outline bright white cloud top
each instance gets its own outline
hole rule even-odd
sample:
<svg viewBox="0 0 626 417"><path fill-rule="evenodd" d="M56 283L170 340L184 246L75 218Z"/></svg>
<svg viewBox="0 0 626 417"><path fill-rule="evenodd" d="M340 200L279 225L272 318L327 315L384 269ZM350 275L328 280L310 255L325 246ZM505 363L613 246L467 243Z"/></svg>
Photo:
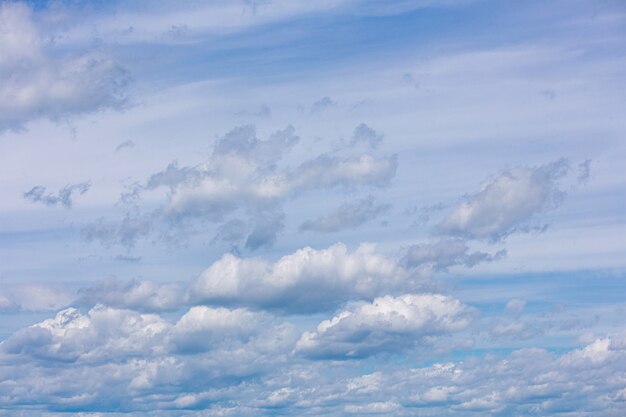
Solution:
<svg viewBox="0 0 626 417"><path fill-rule="evenodd" d="M369 1L117 1L6 1L0 7L0 416L162 417L239 416L517 416L620 417L626 414L626 225L625 208L626 9L621 2Z"/></svg>

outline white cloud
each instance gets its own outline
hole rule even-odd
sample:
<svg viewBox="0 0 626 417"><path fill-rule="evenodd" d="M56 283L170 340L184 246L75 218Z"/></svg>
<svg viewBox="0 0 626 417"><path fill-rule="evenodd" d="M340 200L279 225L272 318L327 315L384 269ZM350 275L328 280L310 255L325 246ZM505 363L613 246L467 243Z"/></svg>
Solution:
<svg viewBox="0 0 626 417"><path fill-rule="evenodd" d="M326 249L318 250L307 247L285 256L273 263L257 258L240 258L230 254L225 255L204 271L198 279L191 285L190 296L192 300L214 303L241 305L295 312L308 312L332 309L348 300L355 299L371 299L381 294L396 290L410 291L420 287L420 281L398 265L396 261L375 252L375 246L368 244L362 244L354 251L350 252L344 244L336 244Z"/></svg>
<svg viewBox="0 0 626 417"><path fill-rule="evenodd" d="M164 395L158 402L164 409L193 408L207 399L213 401L232 397L240 383L268 373L288 360L298 335L290 325L276 323L269 315L253 313L240 309L230 310L222 308L194 307L173 324L157 315L97 306L83 314L72 308L61 311L55 317L20 330L0 344L0 377L12 379L11 385L0 384L0 406L39 404L34 412L84 409L106 411L122 403L126 412L154 409L154 395Z"/></svg>
<svg viewBox="0 0 626 417"><path fill-rule="evenodd" d="M29 121L39 118L57 120L77 114L87 113L109 108L121 108L126 102L125 90L130 80L126 70L106 54L96 51L70 54L54 51L54 46L39 29L33 18L31 9L25 3L3 2L0 6L0 75L4 81L0 85L0 131L7 129L20 129Z"/></svg>
<svg viewBox="0 0 626 417"><path fill-rule="evenodd" d="M60 311L55 317L21 330L14 334L0 345L4 353L19 354L50 361L74 362L78 361L95 362L125 360L128 356L137 355L149 356L155 351L161 350L162 335L170 326L158 316L149 314L141 314L128 310L120 310L97 305L84 316L77 309L71 308Z"/></svg>
<svg viewBox="0 0 626 417"><path fill-rule="evenodd" d="M61 310L55 317L19 331L0 344L0 375L5 383L0 384L0 405L5 408L33 406L31 415L59 412L73 412L77 409L109 412L124 403L124 413L139 415L158 406L161 411L199 417L209 409L251 416L266 414L268 410L280 409L282 413L339 416L349 413L363 414L378 413L393 416L412 415L418 407L425 415L474 415L477 411L490 414L505 411L517 415L549 415L567 411L581 415L617 417L623 415L626 368L626 339L623 334L594 339L587 345L558 355L542 349L521 349L505 356L488 355L421 367L400 364L381 367L372 373L358 373L371 366L354 366L344 362L318 360L310 361L292 355L292 348L311 340L311 334L305 334L299 341L293 326L280 323L266 313L255 313L242 309L194 307L172 324L160 316L98 306L83 315L76 309ZM374 303L358 305L321 324L314 336L316 343L334 344L336 352L371 353L417 347L431 336L458 330L467 325L468 309L452 298L430 294L379 298Z"/></svg>
<svg viewBox="0 0 626 417"><path fill-rule="evenodd" d="M102 222L90 225L85 230L88 238L101 240L107 243L127 237L124 242L131 247L140 236L150 234L150 228L180 229L194 222L222 223L215 240L223 240L229 237L239 241L231 242L234 248L242 244L252 250L273 245L285 225L285 215L282 208L286 201L302 195L322 190L353 190L361 188L383 188L389 186L396 173L398 163L396 155L379 157L367 153L342 157L324 154L302 161L293 168L281 163L281 158L300 142L292 126L276 131L265 140L258 139L254 126L245 125L233 129L214 143L212 154L206 161L195 166L180 166L174 161L163 170L153 174L143 184L135 185L131 191L122 195L122 201L129 203L138 203L142 195L167 190L166 199L158 210L154 211L150 222L155 223L138 229L137 233L125 234L126 227ZM386 205L374 206L366 201L361 206L351 209L361 211L359 223L386 209ZM247 229L234 234L225 232L231 229L237 221L237 229ZM141 216L127 214L125 221ZM227 219L230 216L244 217L235 219Z"/></svg>
<svg viewBox="0 0 626 417"><path fill-rule="evenodd" d="M461 330L470 323L472 310L457 300L447 296L436 294L408 294L397 297L388 296L377 298L370 304L362 304L351 310L342 311L331 319L319 323L316 332L305 332L296 347L297 352L312 358L330 358L345 359L365 357L388 351L397 352L410 348L429 343L432 337Z"/></svg>
<svg viewBox="0 0 626 417"><path fill-rule="evenodd" d="M439 230L446 234L478 239L499 240L518 230L538 213L554 208L559 205L565 194L559 187L559 180L565 176L568 170L568 161L563 158L554 162L536 167L519 167L504 171L486 181L479 192L466 196L438 226Z"/></svg>
<svg viewBox="0 0 626 417"><path fill-rule="evenodd" d="M352 414L387 414L395 411L400 408L400 404L390 401L385 402L379 402L369 403L361 405L349 405L345 407L345 412Z"/></svg>
<svg viewBox="0 0 626 417"><path fill-rule="evenodd" d="M201 304L249 307L255 309L266 309L282 313L309 313L333 310L349 301L370 300L383 295L412 292L423 290L433 284L430 280L433 271L440 271L453 265L472 266L478 262L486 262L498 259L500 255L490 255L480 252L470 252L463 241L459 247L455 239L412 247L400 259L378 252L375 244L363 243L352 251L344 243L336 243L324 249L301 248L272 262L259 257L241 257L229 252L213 263L196 278L188 282L177 282L166 284L145 280L122 281L110 279L80 289L77 303L86 306L93 306L100 303L111 307L135 309L141 311L173 311L190 304Z"/></svg>
<svg viewBox="0 0 626 417"><path fill-rule="evenodd" d="M202 216L217 220L240 207L256 208L278 203L285 198L311 190L341 186L351 187L372 185L377 186L386 186L395 174L397 163L395 158L376 158L368 154L344 159L323 155L302 164L293 171L276 173L266 172L267 167L259 164L244 154L217 154L219 159L207 164L206 170L194 171L201 179L194 181L187 181L176 186L164 210L166 215L175 217Z"/></svg>
<svg viewBox="0 0 626 417"><path fill-rule="evenodd" d="M0 352L17 357L48 361L51 365L58 362L74 363L78 366L98 366L102 364L125 363L132 358L151 360L179 355L194 354L210 351L219 356L225 354L232 349L241 349L243 355L256 355L281 349L287 351L295 342L297 337L292 326L278 323L269 315L240 309L215 308L204 306L194 306L173 323L156 314L144 314L129 310L97 305L84 314L74 308L68 308L57 313L54 317L18 331L0 344Z"/></svg>
<svg viewBox="0 0 626 417"><path fill-rule="evenodd" d="M617 335L609 338L598 339L586 346L559 355L543 349L521 349L504 356L489 354L479 357L469 357L457 362L439 363L423 367L391 366L357 377L338 378L336 374L330 375L325 362L310 375L311 384L304 384L293 396L306 396L309 409L320 407L332 415L332 404L348 403L344 408L366 413L370 405L397 404L385 415L398 416L414 415L416 410L425 415L466 416L481 414L541 415L606 416L617 417L622 415L626 406L623 400L626 352L622 336Z"/></svg>
<svg viewBox="0 0 626 417"><path fill-rule="evenodd" d="M272 326L272 320L268 315L253 313L243 309L230 310L225 308L214 308L203 306L195 306L183 315L174 327L171 336L171 343L175 346L176 352L191 353L214 349L225 341L234 340L245 343L249 341L251 337L258 335Z"/></svg>

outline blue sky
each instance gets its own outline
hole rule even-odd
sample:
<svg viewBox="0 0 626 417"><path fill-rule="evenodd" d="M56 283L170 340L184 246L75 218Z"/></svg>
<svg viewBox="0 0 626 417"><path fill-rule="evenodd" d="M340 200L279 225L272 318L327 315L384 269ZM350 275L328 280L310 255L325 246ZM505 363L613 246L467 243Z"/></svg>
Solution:
<svg viewBox="0 0 626 417"><path fill-rule="evenodd" d="M626 9L621 1L502 2L473 0L375 1L362 0L266 1L103 2L75 1L0 2L0 416L347 416L351 415L422 416L623 416L626 409L626 302L626 244L625 191Z"/></svg>

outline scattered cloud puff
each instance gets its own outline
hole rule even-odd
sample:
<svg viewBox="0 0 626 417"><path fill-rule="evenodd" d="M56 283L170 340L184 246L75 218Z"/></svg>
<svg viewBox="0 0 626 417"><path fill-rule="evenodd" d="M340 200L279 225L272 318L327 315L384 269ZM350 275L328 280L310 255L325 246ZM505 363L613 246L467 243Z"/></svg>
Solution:
<svg viewBox="0 0 626 417"><path fill-rule="evenodd" d="M387 401L385 402L376 402L368 403L360 405L347 405L344 409L347 413L360 415L365 414L386 414L391 413L398 410L401 406L397 403L392 401Z"/></svg>
<svg viewBox="0 0 626 417"><path fill-rule="evenodd" d="M0 87L0 131L7 129L20 129L31 120L42 118L54 120L109 108L120 109L127 103L126 88L130 81L130 77L124 68L104 53L94 50L81 53L71 53L55 51L53 42L48 40L49 35L41 32L29 6L24 3L14 2L3 2L0 6L0 75L3 81Z"/></svg>
<svg viewBox="0 0 626 417"><path fill-rule="evenodd" d="M399 352L422 345L429 344L434 336L461 330L469 324L472 310L451 297L437 294L406 294L398 297L388 296L377 298L371 303L360 305L351 310L342 311L331 319L320 323L315 332L306 332L298 342L296 351L308 357L319 359L347 359L367 357L382 352Z"/></svg>
<svg viewBox="0 0 626 417"><path fill-rule="evenodd" d="M445 238L423 244L418 244L407 247L402 261L409 267L430 269L436 271L444 271L453 266L464 266L470 268L482 262L493 262L505 257L507 253L505 249L500 250L493 254L482 252L471 252L467 244L463 239L455 238Z"/></svg>
<svg viewBox="0 0 626 417"><path fill-rule="evenodd" d="M255 108L246 110L240 111L236 113L237 116L250 117L267 118L271 116L271 107L266 104L263 104Z"/></svg>
<svg viewBox="0 0 626 417"><path fill-rule="evenodd" d="M301 224L300 230L310 230L329 233L358 227L375 218L381 214L391 210L391 204L376 204L375 200L371 195L369 197L349 203L344 204L325 216L312 220L307 221Z"/></svg>
<svg viewBox="0 0 626 417"><path fill-rule="evenodd" d="M500 240L519 230L538 213L552 209L558 206L564 198L565 192L560 188L559 181L568 173L569 163L565 158L537 167L518 167L501 172L488 180L483 184L479 192L465 196L459 204L454 207L449 215L439 223L438 230L442 233L472 239L485 239L491 241Z"/></svg>
<svg viewBox="0 0 626 417"><path fill-rule="evenodd" d="M376 148L383 140L383 135L377 132L363 122L354 129L350 142L352 146L363 144L367 145L372 148Z"/></svg>
<svg viewBox="0 0 626 417"><path fill-rule="evenodd" d="M311 106L310 112L311 114L318 113L331 107L336 106L337 103L327 96L324 97L314 102Z"/></svg>
<svg viewBox="0 0 626 417"><path fill-rule="evenodd" d="M517 299L513 299L509 301L508 301L506 305L506 311L513 314L517 315L521 314L524 310L526 306L526 301Z"/></svg>
<svg viewBox="0 0 626 417"><path fill-rule="evenodd" d="M23 194L24 198L34 203L40 203L49 206L53 206L60 205L66 208L71 208L73 204L73 199L78 195L83 195L92 187L89 181L66 186L59 190L56 194L50 193L46 193L47 191L46 187L37 185L27 192Z"/></svg>
<svg viewBox="0 0 626 417"><path fill-rule="evenodd" d="M138 238L149 234L150 230L162 227L181 228L193 221L202 221L219 224L215 240L238 239L242 242L231 242L236 248L241 243L248 249L252 250L273 245L284 226L285 215L282 208L285 201L306 193L332 189L353 190L358 188L387 187L396 173L398 163L396 155L380 157L365 153L358 155L343 157L321 154L311 159L303 161L294 168L281 166L280 161L284 155L300 141L293 127L289 126L272 134L267 140L258 140L254 126L246 125L234 129L215 142L211 157L203 163L195 166L180 166L174 161L163 170L153 174L142 184L137 185L129 192L121 196L123 201L136 203L143 194L164 188L168 193L164 205L151 215L135 216L127 215L122 225L109 224L103 220L86 228L86 234L91 239L98 239L108 243L116 240L131 247ZM385 210L385 205L374 207L373 202L363 201L360 207L347 207L343 210L360 210L361 223L378 212ZM139 223L143 226L138 228L128 227Z"/></svg>
<svg viewBox="0 0 626 417"><path fill-rule="evenodd" d="M372 299L382 294L398 290L407 291L415 290L424 285L422 281L400 266L395 260L376 253L374 245L363 244L351 253L344 244L336 244L326 249L318 250L307 247L282 257L274 263L258 258L240 258L231 254L226 254L207 269L191 284L189 297L194 302L214 303L226 305L248 306L254 308L270 309L292 313L306 313L331 310L349 300Z"/></svg>
<svg viewBox="0 0 626 417"><path fill-rule="evenodd" d="M580 183L584 183L588 182L591 176L591 166L592 160L588 159L579 164L578 167L578 180Z"/></svg>

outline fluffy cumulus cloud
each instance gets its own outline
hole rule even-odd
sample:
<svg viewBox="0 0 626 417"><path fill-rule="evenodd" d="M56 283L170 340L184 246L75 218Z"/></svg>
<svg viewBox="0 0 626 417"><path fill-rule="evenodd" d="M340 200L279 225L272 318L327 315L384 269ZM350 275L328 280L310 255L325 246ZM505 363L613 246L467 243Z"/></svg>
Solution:
<svg viewBox="0 0 626 417"><path fill-rule="evenodd" d="M193 307L177 319L169 320L156 315L98 306L84 313L70 307L53 317L17 332L0 344L0 404L3 408L28 407L32 415L83 410L108 412L115 410L132 415L201 415L216 413L256 416L277 410L287 414L342 416L348 414L414 415L416 410L425 415L470 416L477 413L492 415L546 415L564 413L574 416L621 416L626 409L626 339L622 333L594 339L586 345L557 355L543 349L521 349L504 356L488 355L422 367L390 363L375 372L358 370L345 361L334 361L331 368L325 359L343 359L404 350L415 352L438 336L459 330L468 325L472 312L457 300L437 294L409 294L397 297L386 296L342 312L299 337L294 326L279 322L268 314L241 309L201 306ZM156 403L161 411L153 411Z"/></svg>
<svg viewBox="0 0 626 417"><path fill-rule="evenodd" d="M34 411L117 410L127 412L153 409L154 393L162 398L158 401L164 409L195 408L203 402L202 395L192 402L193 394L215 390L209 398L227 401L228 389L266 373L289 357L290 349L298 338L291 326L277 323L269 316L238 309L213 308L201 306L192 308L173 323L155 314L142 314L129 310L96 306L84 314L73 308L61 311L55 317L20 330L0 344L0 376L13 382L0 386L0 403L3 407L30 404L39 404Z"/></svg>
<svg viewBox="0 0 626 417"><path fill-rule="evenodd" d="M559 205L565 194L558 181L568 173L569 163L565 158L547 164L535 167L519 167L503 171L486 181L479 192L467 195L459 204L455 206L446 218L438 224L438 228L442 233L475 239L498 240L503 238L525 226L536 214L554 208Z"/></svg>
<svg viewBox="0 0 626 417"><path fill-rule="evenodd" d="M443 242L437 242L434 250L427 245L418 251L415 247L401 258L386 255L377 250L374 244L365 243L352 250L340 242L324 249L302 248L284 256L273 262L257 257L240 257L229 252L213 263L196 278L185 282L159 283L147 280L124 281L109 279L81 288L75 301L83 306L91 307L98 304L147 312L154 311L175 311L189 305L200 304L247 307L257 310L267 309L277 313L310 313L331 311L350 301L371 300L381 296L424 290L433 286L431 274L453 265L472 266L478 261L494 260L495 256L479 253L467 253L467 247L463 245L460 251L453 247L449 251Z"/></svg>
<svg viewBox="0 0 626 417"><path fill-rule="evenodd" d="M244 309L213 308L205 306L195 306L182 316L173 329L171 340L174 349L179 352L190 353L201 351L206 351L214 349L222 344L233 345L250 342L252 338L256 338L268 329L272 328L272 320L269 315L251 312Z"/></svg>
<svg viewBox="0 0 626 417"><path fill-rule="evenodd" d="M39 118L46 118L56 120L78 114L96 111L107 108L120 108L126 104L126 88L130 79L127 71L110 57L97 50L76 53L56 50L52 41L53 34L42 33L28 5L16 2L3 2L0 6L0 74L3 81L0 87L0 130L22 128L26 122Z"/></svg>
<svg viewBox="0 0 626 417"><path fill-rule="evenodd" d="M400 266L396 260L377 253L374 246L369 244L362 244L355 250L350 252L344 244L336 244L326 249L318 250L308 247L301 249L274 262L269 262L260 258L240 258L231 254L226 254L207 269L201 275L190 287L190 300L228 305L238 305L292 312L312 312L332 309L348 300L361 299L372 299L379 295L398 290L408 291L418 289L422 284L419 278Z"/></svg>
<svg viewBox="0 0 626 417"><path fill-rule="evenodd" d="M367 197L367 198L344 204L328 214L319 218L301 223L300 230L311 230L321 232L335 232L358 227L384 213L391 209L391 205L387 204L377 204L372 196Z"/></svg>
<svg viewBox="0 0 626 417"><path fill-rule="evenodd" d="M457 300L447 296L436 294L407 294L398 297L388 296L377 298L371 303L360 305L352 310L342 311L331 319L320 322L315 332L306 332L298 342L296 349L299 353L314 358L331 358L344 359L364 357L387 351L397 352L405 349L427 344L437 335L458 331L466 327L470 323L471 310Z"/></svg>
<svg viewBox="0 0 626 417"><path fill-rule="evenodd" d="M153 349L159 349L168 324L156 315L142 314L127 310L121 310L100 306L96 306L84 315L74 308L69 308L60 312L53 318L23 329L15 333L0 345L4 353L54 361L69 362L81 361L92 362L113 361L134 355L150 355Z"/></svg>

